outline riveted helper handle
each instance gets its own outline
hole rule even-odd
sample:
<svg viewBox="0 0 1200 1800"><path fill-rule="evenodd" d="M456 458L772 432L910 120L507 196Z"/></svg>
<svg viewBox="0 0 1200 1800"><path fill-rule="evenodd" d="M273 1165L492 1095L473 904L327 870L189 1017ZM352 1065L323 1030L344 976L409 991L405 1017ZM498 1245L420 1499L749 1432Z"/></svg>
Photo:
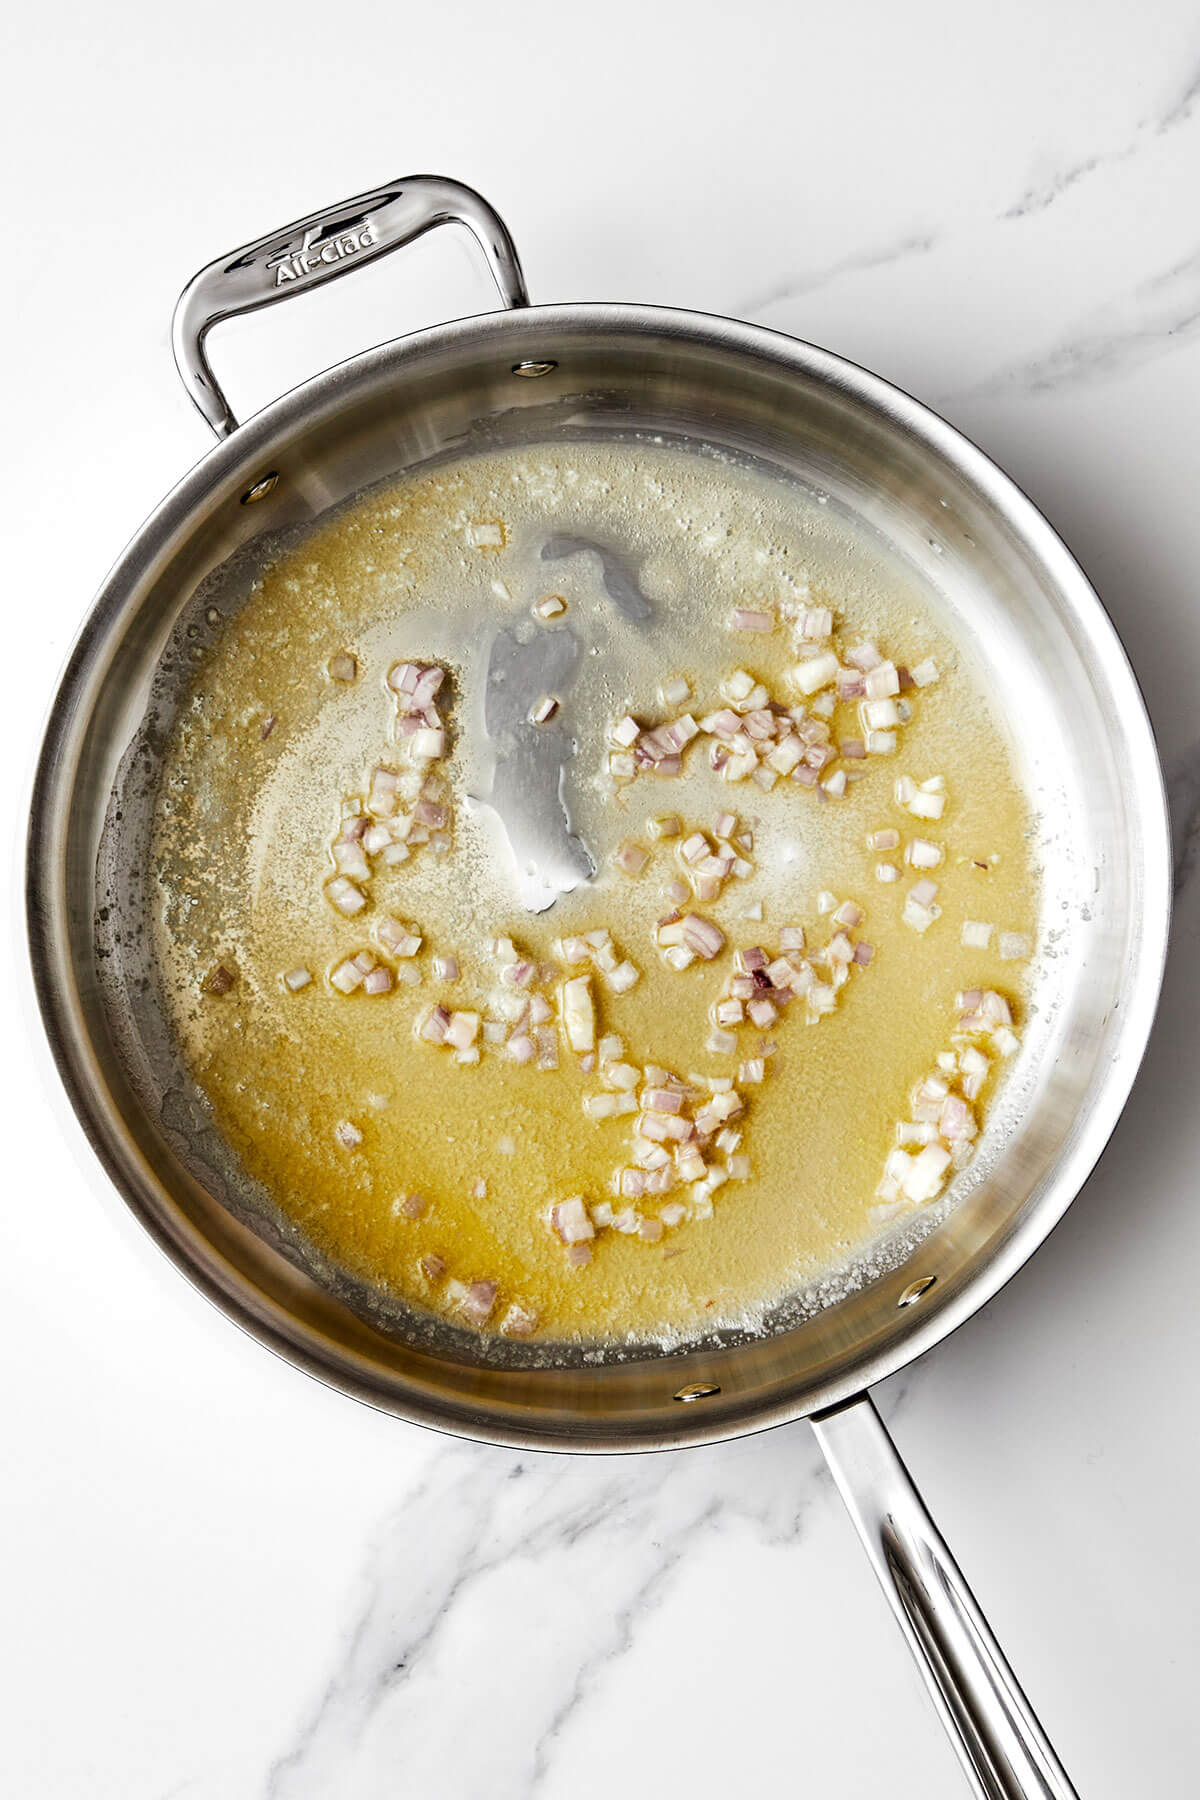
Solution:
<svg viewBox="0 0 1200 1800"><path fill-rule="evenodd" d="M348 273L446 223L461 223L471 231L484 255L505 308L526 307L528 298L517 250L503 221L479 194L463 184L445 178L423 175L404 178L314 213L210 263L193 277L181 294L173 315L172 340L177 368L191 398L219 438L229 435L238 425L208 361L205 339L218 321L265 307Z"/></svg>
<svg viewBox="0 0 1200 1800"><path fill-rule="evenodd" d="M816 1435L893 1611L914 1654L975 1793L982 1800L1079 1800L1075 1791L995 1639L949 1549L925 1507L870 1398L865 1395L812 1420Z"/></svg>

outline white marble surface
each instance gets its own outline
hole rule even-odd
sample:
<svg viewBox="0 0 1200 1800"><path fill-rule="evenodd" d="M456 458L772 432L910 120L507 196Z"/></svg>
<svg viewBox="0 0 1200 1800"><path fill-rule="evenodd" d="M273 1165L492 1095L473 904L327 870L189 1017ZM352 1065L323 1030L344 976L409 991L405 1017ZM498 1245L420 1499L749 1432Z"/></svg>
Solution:
<svg viewBox="0 0 1200 1800"><path fill-rule="evenodd" d="M832 6L687 4L362 6L83 7L22 9L5 77L6 618L14 648L4 711L6 840L16 845L40 720L58 668L101 573L161 493L208 445L170 367L166 325L177 288L198 262L312 206L415 168L453 173L485 189L518 236L535 299L632 298L744 315L828 344L928 399L1007 465L1063 531L1100 587L1141 675L1172 779L1181 840L1179 909L1167 993L1144 1073L1104 1163L1048 1247L988 1311L880 1395L903 1447L1085 1797L1181 1795L1194 1789L1200 1576L1191 1549L1200 1345L1196 1000L1200 960L1200 406L1200 23L1184 0L960 7L946 0ZM56 1089L23 970L15 848L1 1027L8 1158L0 1280L5 1404L1 1790L42 1800L458 1800L780 1792L952 1800L963 1786L804 1427L677 1457L582 1463L450 1444L341 1401L238 1335L150 1247L97 1172ZM464 250L430 238L408 260L231 332L219 353L244 410L338 353L484 300Z"/></svg>

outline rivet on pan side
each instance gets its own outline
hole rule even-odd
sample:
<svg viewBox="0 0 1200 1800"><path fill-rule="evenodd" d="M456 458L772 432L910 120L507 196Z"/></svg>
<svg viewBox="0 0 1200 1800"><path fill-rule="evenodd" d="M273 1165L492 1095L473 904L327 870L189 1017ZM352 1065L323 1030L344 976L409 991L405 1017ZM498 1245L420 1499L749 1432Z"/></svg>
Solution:
<svg viewBox="0 0 1200 1800"><path fill-rule="evenodd" d="M525 360L512 365L511 371L513 375L532 379L543 376L553 371L558 365L556 361L541 361Z"/></svg>
<svg viewBox="0 0 1200 1800"><path fill-rule="evenodd" d="M930 1275L914 1281L907 1286L899 1297L897 1304L902 1307L912 1305L922 1297L936 1282L936 1275Z"/></svg>
<svg viewBox="0 0 1200 1800"><path fill-rule="evenodd" d="M271 471L263 477L245 492L241 497L241 504L246 505L251 504L264 498L276 487L279 477L277 471Z"/></svg>
<svg viewBox="0 0 1200 1800"><path fill-rule="evenodd" d="M719 1385L697 1382L683 1387L674 1394L673 1398L678 1402L688 1403L701 1399L715 1396L720 1394L721 1390Z"/></svg>

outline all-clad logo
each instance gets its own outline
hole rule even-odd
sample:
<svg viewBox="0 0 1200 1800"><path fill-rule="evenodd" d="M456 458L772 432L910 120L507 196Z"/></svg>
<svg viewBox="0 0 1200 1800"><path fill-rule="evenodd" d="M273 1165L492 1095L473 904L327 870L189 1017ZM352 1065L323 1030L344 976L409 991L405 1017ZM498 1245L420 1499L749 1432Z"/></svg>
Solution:
<svg viewBox="0 0 1200 1800"><path fill-rule="evenodd" d="M361 226L330 238L314 247L318 232L317 226L307 229L300 250L286 252L268 259L267 267L275 269L275 286L282 286L337 263L378 242L378 231L373 221L369 220Z"/></svg>

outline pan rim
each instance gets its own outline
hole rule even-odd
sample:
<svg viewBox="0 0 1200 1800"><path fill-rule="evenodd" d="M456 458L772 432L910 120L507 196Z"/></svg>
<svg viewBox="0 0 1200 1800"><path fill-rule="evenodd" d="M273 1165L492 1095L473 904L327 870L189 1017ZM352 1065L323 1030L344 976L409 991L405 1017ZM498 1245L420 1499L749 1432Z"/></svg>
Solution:
<svg viewBox="0 0 1200 1800"><path fill-rule="evenodd" d="M620 303L583 302L488 314L435 326L351 357L285 393L200 458L144 521L110 571L86 616L55 692L34 776L26 859L27 928L38 1004L59 1074L83 1131L125 1204L191 1283L248 1334L327 1385L389 1413L445 1433L515 1448L620 1453L719 1442L834 1408L932 1349L997 1294L1053 1230L1097 1163L1123 1111L1144 1054L1162 986L1171 914L1171 851L1165 787L1153 730L1136 676L1104 605L1066 543L1020 487L972 441L919 400L843 357L780 332L700 312ZM1141 922L1132 943L1128 997L1116 1047L1088 1093L1087 1115L1038 1202L953 1295L915 1316L889 1345L848 1365L821 1387L723 1409L679 1408L679 1426L609 1435L502 1416L498 1405L481 1414L447 1398L432 1406L395 1375L363 1373L348 1350L322 1341L193 1233L187 1237L154 1197L158 1186L146 1169L132 1169L128 1139L122 1151L96 1098L97 1075L62 976L64 910L58 888L71 784L65 762L77 709L111 642L123 603L221 486L246 478L270 446L340 408L353 389L401 364L463 343L503 342L515 361L550 331L672 337L782 368L846 394L957 468L1001 513L1032 560L1050 573L1082 625L1104 681L1119 702L1131 783L1139 795L1140 859L1135 871Z"/></svg>

